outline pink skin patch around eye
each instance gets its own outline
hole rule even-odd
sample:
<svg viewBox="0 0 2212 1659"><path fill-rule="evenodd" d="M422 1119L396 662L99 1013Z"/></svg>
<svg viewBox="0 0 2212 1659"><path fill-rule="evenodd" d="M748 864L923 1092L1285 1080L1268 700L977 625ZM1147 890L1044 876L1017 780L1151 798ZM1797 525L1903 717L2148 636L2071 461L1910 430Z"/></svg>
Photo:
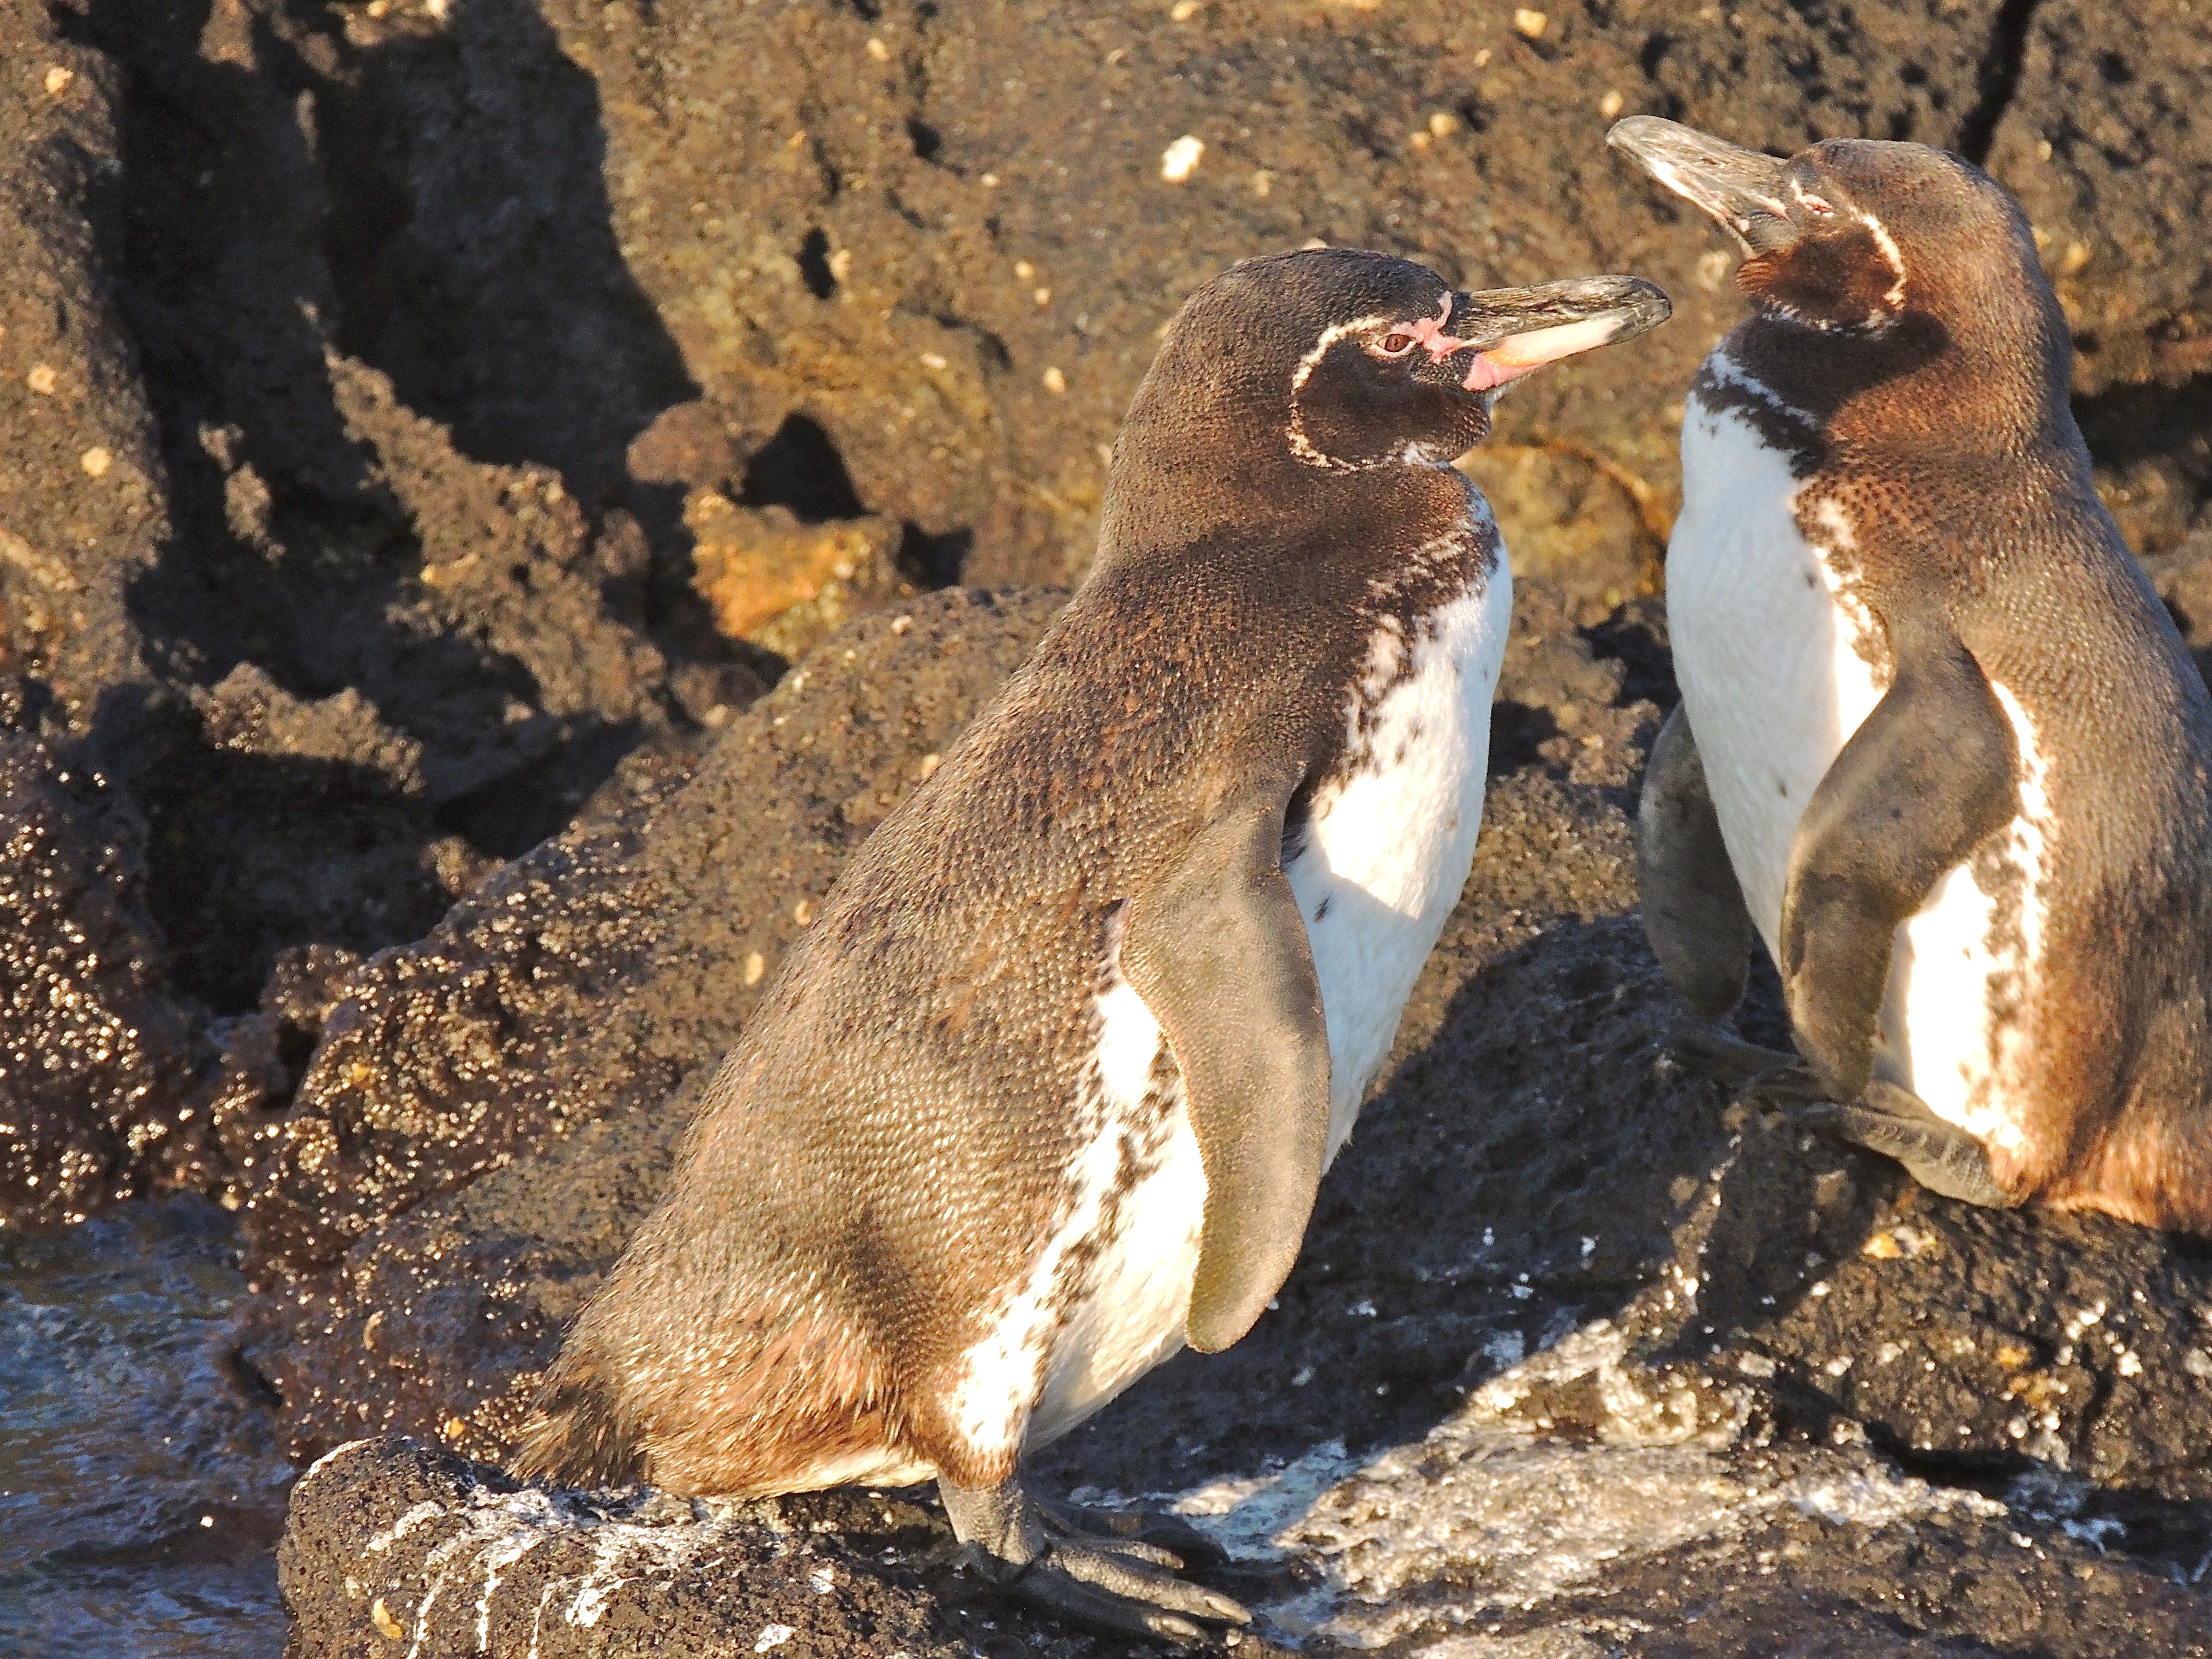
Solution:
<svg viewBox="0 0 2212 1659"><path fill-rule="evenodd" d="M1504 386L1547 362L1607 343L1618 331L1619 319L1604 316L1512 336L1477 356L1462 383L1466 390L1480 392ZM1399 325L1427 351L1432 362L1440 362L1474 343L1443 331L1452 307L1452 296L1448 294L1442 300L1438 314Z"/></svg>
<svg viewBox="0 0 2212 1659"><path fill-rule="evenodd" d="M1444 323L1449 319L1453 302L1451 295L1448 294L1442 300L1438 314L1435 319L1424 319L1403 325L1406 331L1427 350L1432 362L1440 362L1457 350L1464 349L1469 343L1443 331Z"/></svg>

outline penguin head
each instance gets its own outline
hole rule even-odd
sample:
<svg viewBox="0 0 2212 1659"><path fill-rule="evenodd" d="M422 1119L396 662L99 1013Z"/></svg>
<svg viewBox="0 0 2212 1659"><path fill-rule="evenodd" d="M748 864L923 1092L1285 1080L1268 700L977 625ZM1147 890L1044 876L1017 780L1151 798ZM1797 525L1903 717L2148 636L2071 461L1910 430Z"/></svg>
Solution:
<svg viewBox="0 0 2212 1659"><path fill-rule="evenodd" d="M1486 437L1498 392L1546 363L1646 331L1671 313L1666 296L1651 284L1625 276L1586 277L1525 289L1460 293L1424 266L1376 252L1322 247L1243 262L1196 292L1178 318L1130 415L1130 426L1141 428L1152 414L1146 392L1173 397L1186 419L1207 404L1224 425L1249 424L1258 441L1287 449L1304 468L1359 471L1399 464L1443 465Z"/></svg>
<svg viewBox="0 0 2212 1659"><path fill-rule="evenodd" d="M2023 284L2047 294L2024 217L1994 182L1955 155L1920 144L1830 139L1784 161L1729 144L1675 123L1641 115L1615 123L1607 138L1668 190L1694 204L1730 233L1747 255L1736 275L1739 287L1762 314L1820 333L1862 337L1885 333L1909 314L1938 325L1953 338L1993 322Z"/></svg>

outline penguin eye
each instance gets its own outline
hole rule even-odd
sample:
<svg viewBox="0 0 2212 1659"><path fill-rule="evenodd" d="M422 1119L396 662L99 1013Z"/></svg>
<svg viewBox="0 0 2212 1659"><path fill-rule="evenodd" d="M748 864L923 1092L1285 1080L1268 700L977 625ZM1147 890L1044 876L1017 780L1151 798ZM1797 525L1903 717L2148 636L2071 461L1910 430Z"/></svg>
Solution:
<svg viewBox="0 0 2212 1659"><path fill-rule="evenodd" d="M1808 193L1801 193L1799 198L1807 210L1816 216L1833 216L1835 210L1825 198Z"/></svg>
<svg viewBox="0 0 2212 1659"><path fill-rule="evenodd" d="M1394 330L1382 337L1374 347L1379 354L1387 357L1398 357L1406 355L1416 343L1415 337L1403 331Z"/></svg>

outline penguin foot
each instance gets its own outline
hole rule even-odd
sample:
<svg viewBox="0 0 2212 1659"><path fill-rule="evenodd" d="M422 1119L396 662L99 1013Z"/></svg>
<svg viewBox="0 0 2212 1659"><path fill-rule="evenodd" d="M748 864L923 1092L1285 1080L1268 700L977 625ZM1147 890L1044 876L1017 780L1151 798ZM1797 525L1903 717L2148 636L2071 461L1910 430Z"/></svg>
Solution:
<svg viewBox="0 0 2212 1659"><path fill-rule="evenodd" d="M940 1479L939 1491L956 1534L966 1547L970 1563L985 1579L1053 1617L1114 1634L1145 1637L1186 1647L1206 1641L1206 1625L1249 1625L1251 1614L1234 1600L1174 1576L1185 1565L1182 1556L1147 1539L1146 1520L1193 1531L1164 1517L1137 1517L1123 1536L1116 1517L1091 1517L1110 1529L1098 1534L1079 1528L1073 1513L1038 1501L1016 1477L996 1487L960 1487Z"/></svg>
<svg viewBox="0 0 2212 1659"><path fill-rule="evenodd" d="M1853 1103L1812 1102L1794 1114L1796 1122L1825 1138L1881 1153L1899 1162L1919 1185L1937 1194L1984 1207L2009 1208L2020 1202L1996 1180L1982 1143L1937 1116L1919 1097L1901 1087L1877 1080Z"/></svg>
<svg viewBox="0 0 2212 1659"><path fill-rule="evenodd" d="M1094 1535L1106 1541L1128 1540L1171 1553L1183 1568L1217 1568L1229 1565L1228 1553L1200 1530L1171 1513L1138 1507L1111 1510L1092 1509L1039 1498L1036 1503L1048 1516L1050 1523L1070 1536Z"/></svg>
<svg viewBox="0 0 2212 1659"><path fill-rule="evenodd" d="M1680 1028L1668 1043L1668 1054L1687 1072L1719 1081L1733 1091L1741 1091L1778 1073L1791 1070L1805 1072L1803 1062L1795 1052L1773 1050L1730 1036L1710 1025L1699 1024Z"/></svg>

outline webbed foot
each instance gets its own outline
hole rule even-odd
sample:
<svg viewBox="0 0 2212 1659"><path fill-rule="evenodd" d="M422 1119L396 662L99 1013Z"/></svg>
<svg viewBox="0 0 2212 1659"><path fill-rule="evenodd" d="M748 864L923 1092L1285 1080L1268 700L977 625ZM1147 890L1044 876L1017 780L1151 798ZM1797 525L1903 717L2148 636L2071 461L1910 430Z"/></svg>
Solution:
<svg viewBox="0 0 2212 1659"><path fill-rule="evenodd" d="M1876 1080L1851 1103L1815 1101L1801 1107L1794 1115L1796 1123L1829 1139L1863 1147L1897 1160L1920 1186L1940 1195L1984 1207L2009 1208L2020 1202L1996 1180L1984 1145L1956 1126L1940 1118L1917 1095L1893 1085Z"/></svg>
<svg viewBox="0 0 2212 1659"><path fill-rule="evenodd" d="M1803 1062L1795 1052L1774 1050L1729 1036L1714 1026L1701 1023L1682 1026L1668 1042L1668 1052L1686 1072L1718 1081L1733 1091L1743 1091L1759 1080L1789 1068L1804 1071Z"/></svg>
<svg viewBox="0 0 2212 1659"><path fill-rule="evenodd" d="M1176 1556L1181 1567L1204 1569L1227 1565L1231 1558L1211 1537L1173 1513L1144 1508L1091 1509L1066 1502L1040 1498L1034 1500L1059 1529L1071 1536L1091 1535L1110 1541L1127 1540L1142 1544Z"/></svg>
<svg viewBox="0 0 2212 1659"><path fill-rule="evenodd" d="M1105 1632L1189 1645L1205 1641L1207 1626L1248 1625L1251 1615L1239 1602L1175 1576L1185 1557L1151 1540L1164 1534L1203 1540L1192 1528L1165 1516L1085 1516L1036 1500L1016 1477L996 1487L963 1488L940 1479L939 1490L956 1534L967 1547L971 1563L986 1579L1054 1617Z"/></svg>

